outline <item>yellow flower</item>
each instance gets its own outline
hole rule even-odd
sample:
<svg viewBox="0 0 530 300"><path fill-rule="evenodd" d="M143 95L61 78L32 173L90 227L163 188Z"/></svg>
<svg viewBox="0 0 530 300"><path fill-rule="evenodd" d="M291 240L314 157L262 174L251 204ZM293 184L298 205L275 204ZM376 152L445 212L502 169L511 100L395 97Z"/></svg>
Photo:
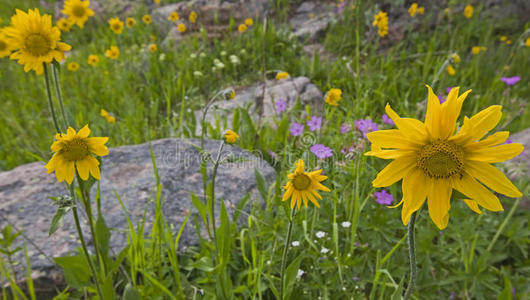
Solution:
<svg viewBox="0 0 530 300"><path fill-rule="evenodd" d="M285 72L278 72L275 77L276 80L279 80L284 79L289 77L289 73Z"/></svg>
<svg viewBox="0 0 530 300"><path fill-rule="evenodd" d="M107 50L106 51L106 56L110 58L111 59L117 59L119 57L120 53L119 48L115 46L111 46L111 48Z"/></svg>
<svg viewBox="0 0 530 300"><path fill-rule="evenodd" d="M251 18L246 18L244 22L246 24L244 25L251 26L253 25L253 19Z"/></svg>
<svg viewBox="0 0 530 300"><path fill-rule="evenodd" d="M468 5L465 6L464 11L464 16L468 19L472 17L473 16L474 8L473 6L468 4Z"/></svg>
<svg viewBox="0 0 530 300"><path fill-rule="evenodd" d="M231 100L235 98L236 96L235 90L233 90L230 92L229 99L227 100Z"/></svg>
<svg viewBox="0 0 530 300"><path fill-rule="evenodd" d="M247 25L243 24L240 24L238 27L238 31L241 33L245 32L247 29L248 28Z"/></svg>
<svg viewBox="0 0 530 300"><path fill-rule="evenodd" d="M421 15L423 15L425 11L425 8L422 6L418 8L418 13Z"/></svg>
<svg viewBox="0 0 530 300"><path fill-rule="evenodd" d="M494 105L481 111L471 118L465 117L462 126L456 131L462 105L470 90L458 96L459 88L453 88L443 105L428 85L429 94L425 122L410 118L401 118L387 104L386 112L399 129L383 130L368 133L367 137L372 144L372 151L365 153L365 155L388 159L396 159L380 172L372 183L374 187L387 187L402 179L403 198L399 204L403 204L402 213L402 222L406 225L409 221L411 214L419 210L427 197L429 215L439 229L444 229L448 223L452 189L455 189L466 197L464 201L473 211L480 213L479 205L491 211L503 211L502 205L496 195L483 185L496 192L511 197L521 197L519 190L497 169L490 164L504 161L516 156L524 150L521 144L504 144L510 133L505 131L492 134L480 141L487 133L495 128L502 115L502 106Z"/></svg>
<svg viewBox="0 0 530 300"><path fill-rule="evenodd" d="M148 48L151 54L152 53L153 53L157 51L158 49L156 44L150 44Z"/></svg>
<svg viewBox="0 0 530 300"><path fill-rule="evenodd" d="M444 10L444 14L447 16L451 13L451 9L449 8L445 8Z"/></svg>
<svg viewBox="0 0 530 300"><path fill-rule="evenodd" d="M504 35L500 37L500 41L506 41L507 40L507 36Z"/></svg>
<svg viewBox="0 0 530 300"><path fill-rule="evenodd" d="M528 37L525 42L525 46L528 47L530 47L530 37Z"/></svg>
<svg viewBox="0 0 530 300"><path fill-rule="evenodd" d="M70 21L64 18L59 18L61 19L57 20L57 25L61 31L65 32L69 32L71 30L71 26L73 25Z"/></svg>
<svg viewBox="0 0 530 300"><path fill-rule="evenodd" d="M108 123L114 124L116 120L115 117L110 115L105 109L101 109L100 111L100 115L105 118Z"/></svg>
<svg viewBox="0 0 530 300"><path fill-rule="evenodd" d="M123 31L124 24L117 16L116 18L112 18L108 21L110 28L113 32L117 34L121 34Z"/></svg>
<svg viewBox="0 0 530 300"><path fill-rule="evenodd" d="M143 16L142 19L142 20L144 23L149 25L152 21L152 19L150 15L148 14L147 14Z"/></svg>
<svg viewBox="0 0 530 300"><path fill-rule="evenodd" d="M13 50L11 44L10 40L8 38L3 32L0 28L0 58L2 58L10 55L12 50Z"/></svg>
<svg viewBox="0 0 530 300"><path fill-rule="evenodd" d="M374 26L378 26L379 23L383 22L383 23L387 21L384 21L388 19L386 12L379 11L377 15L374 16L374 20L372 24Z"/></svg>
<svg viewBox="0 0 530 300"><path fill-rule="evenodd" d="M512 43L512 41L508 39L507 41L506 39L506 44L508 45Z"/></svg>
<svg viewBox="0 0 530 300"><path fill-rule="evenodd" d="M480 47L480 51L485 51L488 49L486 47L482 46Z"/></svg>
<svg viewBox="0 0 530 300"><path fill-rule="evenodd" d="M382 37L386 36L388 33L388 20L387 13L381 11L380 10L378 14L374 16L374 20L372 24L373 26L377 26L378 28L378 35Z"/></svg>
<svg viewBox="0 0 530 300"><path fill-rule="evenodd" d="M446 70L447 70L447 72L450 76L454 76L456 73L456 71L452 65L449 65Z"/></svg>
<svg viewBox="0 0 530 300"><path fill-rule="evenodd" d="M136 20L133 18L130 17L126 18L126 25L128 28L132 28L136 23Z"/></svg>
<svg viewBox="0 0 530 300"><path fill-rule="evenodd" d="M188 18L191 23L195 23L197 18L197 13L195 11L191 11Z"/></svg>
<svg viewBox="0 0 530 300"><path fill-rule="evenodd" d="M67 69L70 71L76 72L79 68L80 67L78 63L74 62L70 62L67 66Z"/></svg>
<svg viewBox="0 0 530 300"><path fill-rule="evenodd" d="M43 62L49 64L54 60L58 62L62 61L65 57L64 52L70 50L71 46L59 41L61 33L58 27L53 27L50 15L41 15L38 9L30 10L26 13L17 9L15 15L11 17L11 26L3 29L3 32L9 40L11 49L16 51L10 55L10 59L17 60L19 64L23 64L26 73L33 69L38 76L44 72Z"/></svg>
<svg viewBox="0 0 530 300"><path fill-rule="evenodd" d="M94 15L94 11L89 8L90 2L89 0L84 1L80 0L66 0L64 4L64 9L63 7L62 13L68 16L69 21L73 24L75 24L81 28L83 28L85 23L88 19L90 17Z"/></svg>
<svg viewBox="0 0 530 300"><path fill-rule="evenodd" d="M168 16L168 20L173 21L171 22L175 22L178 21L180 17L179 18L179 14L175 11L173 12Z"/></svg>
<svg viewBox="0 0 530 300"><path fill-rule="evenodd" d="M88 60L88 64L91 65L95 67L98 63L99 61L99 57L96 55L91 54L93 55L89 55Z"/></svg>
<svg viewBox="0 0 530 300"><path fill-rule="evenodd" d="M342 99L341 94L342 96L342 92L341 90L336 88L331 88L327 93L325 98L325 102L330 105L334 106L338 106L338 102Z"/></svg>
<svg viewBox="0 0 530 300"><path fill-rule="evenodd" d="M479 46L473 46L471 50L474 55L475 55L479 54L481 49L480 48Z"/></svg>
<svg viewBox="0 0 530 300"><path fill-rule="evenodd" d="M461 62L461 60L460 56L456 53L454 53L451 57L452 61L457 64Z"/></svg>
<svg viewBox="0 0 530 300"><path fill-rule="evenodd" d="M510 69L510 66L508 65L506 65L502 68L507 71L508 70Z"/></svg>
<svg viewBox="0 0 530 300"><path fill-rule="evenodd" d="M57 133L55 137L56 141L52 144L51 149L55 153L46 166L47 172L49 174L54 171L59 182L66 180L68 184L72 183L76 173L76 168L79 175L82 180L88 180L90 172L91 176L99 181L100 177L99 161L92 155L101 156L106 156L109 152L105 144L108 140L108 137L94 137L88 138L90 130L87 124L77 134L74 129L69 127L66 135Z"/></svg>
<svg viewBox="0 0 530 300"><path fill-rule="evenodd" d="M296 205L299 210L303 201L305 208L310 200L318 209L320 206L316 198L321 199L323 198L317 191L319 190L329 192L331 189L319 183L327 179L327 176L321 175L322 170L318 170L311 172L305 172L304 161L301 159L297 162L295 171L288 175L289 182L283 187L286 190L282 198L282 202L291 198L290 206L292 210Z"/></svg>
<svg viewBox="0 0 530 300"><path fill-rule="evenodd" d="M160 4L160 0L154 0L154 1L158 6Z"/></svg>
<svg viewBox="0 0 530 300"><path fill-rule="evenodd" d="M416 15L418 7L418 4L415 2L409 7L408 12L411 17L414 17Z"/></svg>
<svg viewBox="0 0 530 300"><path fill-rule="evenodd" d="M180 33L184 33L187 29L185 25L186 24L181 23L179 25L178 23L177 29Z"/></svg>
<svg viewBox="0 0 530 300"><path fill-rule="evenodd" d="M240 136L235 132L231 130L227 130L224 136L227 143L234 144Z"/></svg>

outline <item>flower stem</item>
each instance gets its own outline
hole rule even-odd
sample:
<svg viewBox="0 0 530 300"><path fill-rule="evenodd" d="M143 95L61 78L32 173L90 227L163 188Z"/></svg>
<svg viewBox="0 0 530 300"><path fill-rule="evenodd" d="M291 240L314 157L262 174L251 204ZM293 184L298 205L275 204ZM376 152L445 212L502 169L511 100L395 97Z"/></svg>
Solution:
<svg viewBox="0 0 530 300"><path fill-rule="evenodd" d="M47 67L46 63L44 63L44 67L45 79L47 95L49 108L51 113L54 125L57 133L61 133L61 131L59 127L55 110L53 102L50 84L50 76Z"/></svg>
<svg viewBox="0 0 530 300"><path fill-rule="evenodd" d="M82 246L83 252L88 263L93 276L96 287L98 293L99 299L104 299L103 294L99 285L98 277L94 266L89 254L85 241L82 231L77 211L77 207L74 205L72 209L73 214L77 232ZM70 194L75 203L76 198L74 190L74 184L69 185Z"/></svg>
<svg viewBox="0 0 530 300"><path fill-rule="evenodd" d="M280 284L280 295L279 300L283 300L284 294L283 296L284 288L284 280L286 265L287 252L289 248L290 241L292 233L292 228L296 212L296 208L293 208L292 211L291 217L288 229L287 238L284 249L282 257L281 269Z"/></svg>
<svg viewBox="0 0 530 300"><path fill-rule="evenodd" d="M216 250L217 248L216 228L215 215L215 181L222 151L225 144L224 140L218 150L217 156L212 173L212 178L211 199L211 223L213 227L214 242L215 244ZM217 255L219 254L218 252Z"/></svg>
<svg viewBox="0 0 530 300"><path fill-rule="evenodd" d="M53 65L52 70L55 88L56 95L59 102L59 106L63 120L65 128L67 128L68 120L66 117L64 106L59 80L57 68Z"/></svg>
<svg viewBox="0 0 530 300"><path fill-rule="evenodd" d="M416 211L410 216L410 221L408 225L408 243L409 249L410 271L410 279L403 299L406 300L410 299L413 291L415 289L417 272L416 260L415 245L414 229L416 216Z"/></svg>

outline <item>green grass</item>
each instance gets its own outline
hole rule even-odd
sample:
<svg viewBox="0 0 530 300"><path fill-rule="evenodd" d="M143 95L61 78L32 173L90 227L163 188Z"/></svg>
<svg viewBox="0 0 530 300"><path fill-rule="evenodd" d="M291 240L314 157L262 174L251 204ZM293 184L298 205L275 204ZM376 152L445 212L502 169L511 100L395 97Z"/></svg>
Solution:
<svg viewBox="0 0 530 300"><path fill-rule="evenodd" d="M196 122L192 112L202 108L210 98L220 90L231 87L239 88L262 80L264 58L268 70L285 70L293 76L307 76L324 92L331 88L341 88L343 97L338 109L325 109L322 129L314 134L315 140L335 150L333 160L316 160L307 145L289 135L288 129L293 122L305 122L309 109L299 105L268 124L259 126L246 118L243 109L235 126L242 137L239 146L258 151L277 169L277 181L271 186L259 184L260 196L266 207L243 201L250 212L248 224L238 225L220 212L219 241L200 239L200 245L176 256L178 241L155 207L156 223L151 234L144 237L142 223L129 225L130 244L121 257L109 258L120 268L108 273L116 295L145 298L170 299L174 297L272 299L278 296L281 257L288 224L289 209L281 201L282 187L294 163L287 158L304 158L309 169L322 168L329 177L325 184L333 189L320 202L321 208L302 209L295 217L292 240L301 243L288 252L287 293L302 299L397 299L408 280L408 259L405 228L400 220L401 209L389 209L374 202L371 181L388 162L361 155L369 146L358 132L339 134L340 124L368 117L380 124L385 105L389 102L399 115L424 119L427 94L426 84L432 84L441 69L434 90L444 96L446 87L460 86L462 90L473 89L463 105L462 115L470 116L490 105L503 104L503 117L497 129L517 132L530 126L528 57L530 48L524 46L528 26L511 19L496 19L479 4L472 19L465 19L461 13L462 3L453 5L450 18L444 17L443 10L427 10L425 15L406 21L402 38L379 38L371 24L376 8L370 3L360 3L354 11L348 7L338 21L328 29L322 43L326 51L324 56L306 54L302 47L308 43L290 38L284 21L292 8L287 1L273 1L277 17L268 20L266 33L261 19L243 35L233 31L223 33L221 38L208 39L206 27L196 28L176 47L163 43L162 28L143 24L139 18L149 10L145 5L129 13L139 22L119 36L112 33L101 15L89 20L84 31L77 28L62 34L62 40L72 45L74 49L61 67L60 76L69 120L79 128L88 123L96 136L110 136L109 146L134 144L165 137L194 137ZM448 299L452 292L459 299L511 299L513 286L517 300L529 297L528 243L530 234L527 213L518 208L518 199L501 198L505 213L472 213L461 200L453 199L449 226L442 232L433 224L424 205L417 222L418 287L413 299ZM0 141L0 169L7 170L39 158L50 159L53 129L47 107L43 76L27 73L12 60L0 59ZM39 7L38 1L4 1L0 10L5 25L14 8ZM454 52L459 54L462 62L455 64L456 76L449 76L442 67ZM115 62L103 56L112 44L120 47L121 55ZM405 5L378 3L389 13L391 26L394 19L393 10L405 10ZM525 196L530 192L529 179L524 177L514 182ZM500 76L522 76L518 84L507 89ZM117 117L116 124L109 124L98 114L102 107ZM83 284L68 282L75 288L70 297L83 298ZM89 54L99 54L100 62L96 68L85 62ZM353 146L357 149L354 157L340 154L341 148ZM396 200L401 198L401 188L396 184L388 188ZM66 64L74 61L82 65L78 72L67 71ZM153 54L147 50L153 35L160 50ZM212 71L214 58L226 64L223 70ZM191 217L187 226L199 226L203 217ZM471 53L472 46L485 46L487 50L477 55ZM9 271L0 260L0 283ZM228 57L233 54L241 59L240 65L232 65ZM513 42L509 46L498 39L506 34ZM208 132L209 138L221 138L219 131ZM319 230L327 233L323 239L314 237ZM199 211L205 211L199 201L192 201ZM197 70L204 75L199 78L194 75ZM299 269L306 273L296 278ZM155 196L154 203L165 200Z"/></svg>

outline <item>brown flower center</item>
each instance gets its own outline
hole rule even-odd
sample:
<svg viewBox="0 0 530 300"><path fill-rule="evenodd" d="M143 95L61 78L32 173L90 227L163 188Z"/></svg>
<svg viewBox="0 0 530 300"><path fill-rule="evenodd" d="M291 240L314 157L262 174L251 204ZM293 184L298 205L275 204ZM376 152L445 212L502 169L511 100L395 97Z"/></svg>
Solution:
<svg viewBox="0 0 530 300"><path fill-rule="evenodd" d="M121 27L119 23L115 23L112 25L114 30L117 31L121 29Z"/></svg>
<svg viewBox="0 0 530 300"><path fill-rule="evenodd" d="M7 43L2 40L0 40L0 51L3 51L7 49Z"/></svg>
<svg viewBox="0 0 530 300"><path fill-rule="evenodd" d="M31 54L35 56L41 56L45 55L50 52L51 48L51 41L46 37L40 34L36 33L27 36L25 40L25 47L27 51Z"/></svg>
<svg viewBox="0 0 530 300"><path fill-rule="evenodd" d="M85 159L89 154L88 146L85 139L76 137L70 141L66 141L60 153L65 158L70 161L79 161Z"/></svg>
<svg viewBox="0 0 530 300"><path fill-rule="evenodd" d="M85 16L85 14L86 10L84 6L80 5L77 5L73 7L72 12L74 16L80 18Z"/></svg>
<svg viewBox="0 0 530 300"><path fill-rule="evenodd" d="M430 177L439 179L444 178L448 178L454 175L462 174L464 163L464 153L461 147L453 143L446 140L438 140L426 145L418 152L417 159L417 165L424 173Z"/></svg>
<svg viewBox="0 0 530 300"><path fill-rule="evenodd" d="M296 174L292 182L296 190L305 190L310 186L311 182L311 180L309 176L303 173L301 174Z"/></svg>

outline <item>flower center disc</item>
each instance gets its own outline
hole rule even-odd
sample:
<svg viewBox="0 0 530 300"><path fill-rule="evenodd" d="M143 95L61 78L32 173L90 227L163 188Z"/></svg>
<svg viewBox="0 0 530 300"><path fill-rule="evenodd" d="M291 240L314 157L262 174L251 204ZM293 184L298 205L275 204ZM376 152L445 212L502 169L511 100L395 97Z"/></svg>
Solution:
<svg viewBox="0 0 530 300"><path fill-rule="evenodd" d="M84 16L85 14L85 7L81 5L76 5L78 6L74 6L72 10L73 15L79 18Z"/></svg>
<svg viewBox="0 0 530 300"><path fill-rule="evenodd" d="M0 40L0 51L4 51L3 50L7 49L7 44L3 41Z"/></svg>
<svg viewBox="0 0 530 300"><path fill-rule="evenodd" d="M51 45L51 43L49 39L40 34L32 34L28 36L27 36L25 40L25 44L26 50L30 53L35 56L41 56L46 54L50 51Z"/></svg>
<svg viewBox="0 0 530 300"><path fill-rule="evenodd" d="M78 138L74 138L73 140L66 142L61 152L62 155L68 160L73 161L77 161L85 159L89 154L88 147L88 146L85 141L85 140Z"/></svg>
<svg viewBox="0 0 530 300"><path fill-rule="evenodd" d="M424 146L419 152L417 158L417 166L423 170L425 174L432 178L442 179L443 178L448 178L456 174L461 174L463 169L463 162L464 154L461 147L451 142L444 140L440 140Z"/></svg>
<svg viewBox="0 0 530 300"><path fill-rule="evenodd" d="M113 25L113 29L117 31L118 30L119 30L121 26L119 25L121 24L116 23Z"/></svg>
<svg viewBox="0 0 530 300"><path fill-rule="evenodd" d="M298 190L305 190L310 186L311 180L308 175L304 174L297 174L294 179L293 182L294 187Z"/></svg>

